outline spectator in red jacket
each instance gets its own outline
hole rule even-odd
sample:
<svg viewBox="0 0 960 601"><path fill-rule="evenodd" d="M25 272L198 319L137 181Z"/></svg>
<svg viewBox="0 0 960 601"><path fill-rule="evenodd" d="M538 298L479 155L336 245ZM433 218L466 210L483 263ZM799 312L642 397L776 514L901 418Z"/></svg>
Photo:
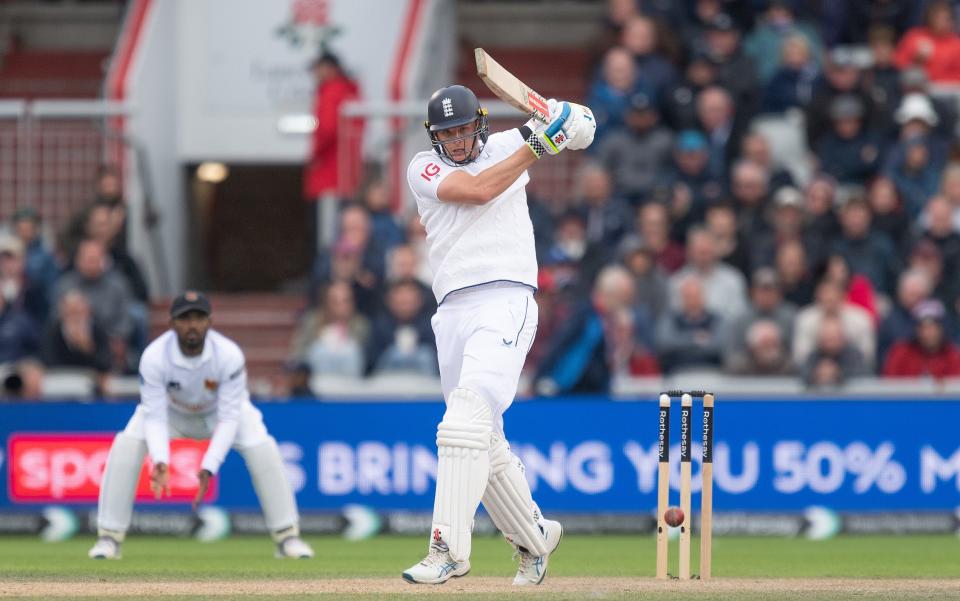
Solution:
<svg viewBox="0 0 960 601"><path fill-rule="evenodd" d="M356 184L356 175L359 171L362 135L361 122L355 119L350 122L350 134L349 169L341 173L338 149L338 138L345 133L340 131L340 111L343 103L360 98L359 86L344 71L337 56L325 51L313 63L313 72L317 82L317 91L314 103L314 113L317 123L313 134L309 159L304 174L304 195L307 201L315 204L312 210L316 213L313 220L317 225L316 237L317 247L332 240L335 222L336 206L335 201L338 196L350 196ZM315 206L322 203L322 207Z"/></svg>
<svg viewBox="0 0 960 601"><path fill-rule="evenodd" d="M953 82L960 81L960 37L956 32L951 3L944 0L939 0L929 4L926 10L924 25L909 29L901 40L897 48L894 59L896 66L902 70L910 66L919 66L925 69L930 80L934 82Z"/></svg>
<svg viewBox="0 0 960 601"><path fill-rule="evenodd" d="M911 340L897 342L890 350L883 371L884 377L915 377L930 376L937 379L954 376L960 376L960 349L945 336L945 309L939 300L931 299L919 303L912 312L915 322L915 334Z"/></svg>

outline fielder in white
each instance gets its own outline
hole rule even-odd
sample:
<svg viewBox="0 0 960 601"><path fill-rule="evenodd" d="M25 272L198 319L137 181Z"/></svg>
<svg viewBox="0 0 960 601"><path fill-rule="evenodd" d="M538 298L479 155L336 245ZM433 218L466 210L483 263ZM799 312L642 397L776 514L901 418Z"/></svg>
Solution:
<svg viewBox="0 0 960 601"><path fill-rule="evenodd" d="M151 487L157 498L169 493L169 441L171 437L211 440L202 461L194 507L199 504L230 449L235 448L244 458L263 510L267 527L277 546L275 555L279 558L312 558L314 552L299 536L299 519L296 504L276 442L267 432L260 412L251 404L247 388L244 354L237 344L211 329L211 305L203 294L189 290L172 302L170 329L145 348L140 362L141 400L126 428L116 436L111 447L101 485L98 510L98 539L88 555L96 559L119 559L121 544L130 525L137 480L147 450L152 460Z"/></svg>
<svg viewBox="0 0 960 601"><path fill-rule="evenodd" d="M430 264L435 275L433 290L439 305L433 320L446 411L437 431L438 469L430 544L426 558L402 573L408 582L437 584L469 573L473 518L481 500L494 523L514 547L520 563L514 582L517 586L542 583L550 554L558 547L562 533L561 523L545 519L534 501L520 460L511 451L504 434L502 415L514 399L524 359L535 337L539 312L533 296L537 280L534 234L526 199L527 168L545 154L554 155L565 149L584 149L592 142L596 124L588 107L550 100L550 124L531 119L521 128L489 134L486 113L471 90L455 85L438 90L429 100L427 126L433 150L417 154L408 167L407 178L426 230Z"/></svg>

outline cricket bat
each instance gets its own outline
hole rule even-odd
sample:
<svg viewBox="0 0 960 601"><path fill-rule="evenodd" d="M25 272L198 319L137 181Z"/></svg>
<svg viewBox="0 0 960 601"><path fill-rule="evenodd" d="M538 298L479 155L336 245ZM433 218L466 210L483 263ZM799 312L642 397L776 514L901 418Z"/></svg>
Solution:
<svg viewBox="0 0 960 601"><path fill-rule="evenodd" d="M547 101L542 95L532 89L499 64L483 48L475 48L475 57L478 76L493 93L502 100L517 109L545 123L549 123L549 111Z"/></svg>

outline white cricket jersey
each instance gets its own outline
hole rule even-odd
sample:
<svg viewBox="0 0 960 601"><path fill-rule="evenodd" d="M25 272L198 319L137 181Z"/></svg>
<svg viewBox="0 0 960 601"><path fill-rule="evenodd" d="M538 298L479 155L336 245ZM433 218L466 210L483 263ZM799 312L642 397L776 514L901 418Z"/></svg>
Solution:
<svg viewBox="0 0 960 601"><path fill-rule="evenodd" d="M140 362L140 394L145 420L145 435L150 455L154 463L169 463L169 444L168 411L175 411L189 415L205 415L216 414L217 423L200 467L216 474L235 438L243 405L250 402L246 381L245 358L240 346L212 329L207 333L202 354L196 357L186 357L180 350L175 332L171 329L158 337L144 350Z"/></svg>
<svg viewBox="0 0 960 601"><path fill-rule="evenodd" d="M421 221L426 228L429 262L434 274L433 291L439 304L451 292L490 282L504 281L521 283L536 289L537 269L533 228L529 215L525 190L529 177L526 171L501 194L483 206L440 201L437 192L439 185L450 174L460 169L474 176L506 159L525 143L518 130L513 129L490 135L476 160L464 166L453 167L442 162L434 151L419 152L410 163L407 173L408 183L416 199Z"/></svg>

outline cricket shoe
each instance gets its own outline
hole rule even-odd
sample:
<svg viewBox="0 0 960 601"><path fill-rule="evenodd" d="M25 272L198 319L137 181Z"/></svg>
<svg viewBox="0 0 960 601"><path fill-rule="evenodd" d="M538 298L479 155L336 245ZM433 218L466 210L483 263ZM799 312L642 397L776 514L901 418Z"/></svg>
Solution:
<svg viewBox="0 0 960 601"><path fill-rule="evenodd" d="M99 536L94 546L89 550L88 557L92 559L109 559L116 560L121 559L121 544L110 536Z"/></svg>
<svg viewBox="0 0 960 601"><path fill-rule="evenodd" d="M275 557L279 559L287 558L300 559L309 559L314 557L314 552L310 546L300 538L296 536L291 536L282 540L277 546L275 553Z"/></svg>
<svg viewBox="0 0 960 601"><path fill-rule="evenodd" d="M448 546L443 541L435 541L430 544L429 553L422 561L403 572L402 577L406 582L424 584L441 584L452 578L466 575L470 570L470 564L468 560L457 562L451 558Z"/></svg>
<svg viewBox="0 0 960 601"><path fill-rule="evenodd" d="M548 551L544 556L536 556L518 546L514 557L519 559L519 565L517 573L513 581L514 586L538 585L542 583L546 574L550 555L558 548L563 532L562 526L559 522L550 520L543 520L541 527Z"/></svg>

